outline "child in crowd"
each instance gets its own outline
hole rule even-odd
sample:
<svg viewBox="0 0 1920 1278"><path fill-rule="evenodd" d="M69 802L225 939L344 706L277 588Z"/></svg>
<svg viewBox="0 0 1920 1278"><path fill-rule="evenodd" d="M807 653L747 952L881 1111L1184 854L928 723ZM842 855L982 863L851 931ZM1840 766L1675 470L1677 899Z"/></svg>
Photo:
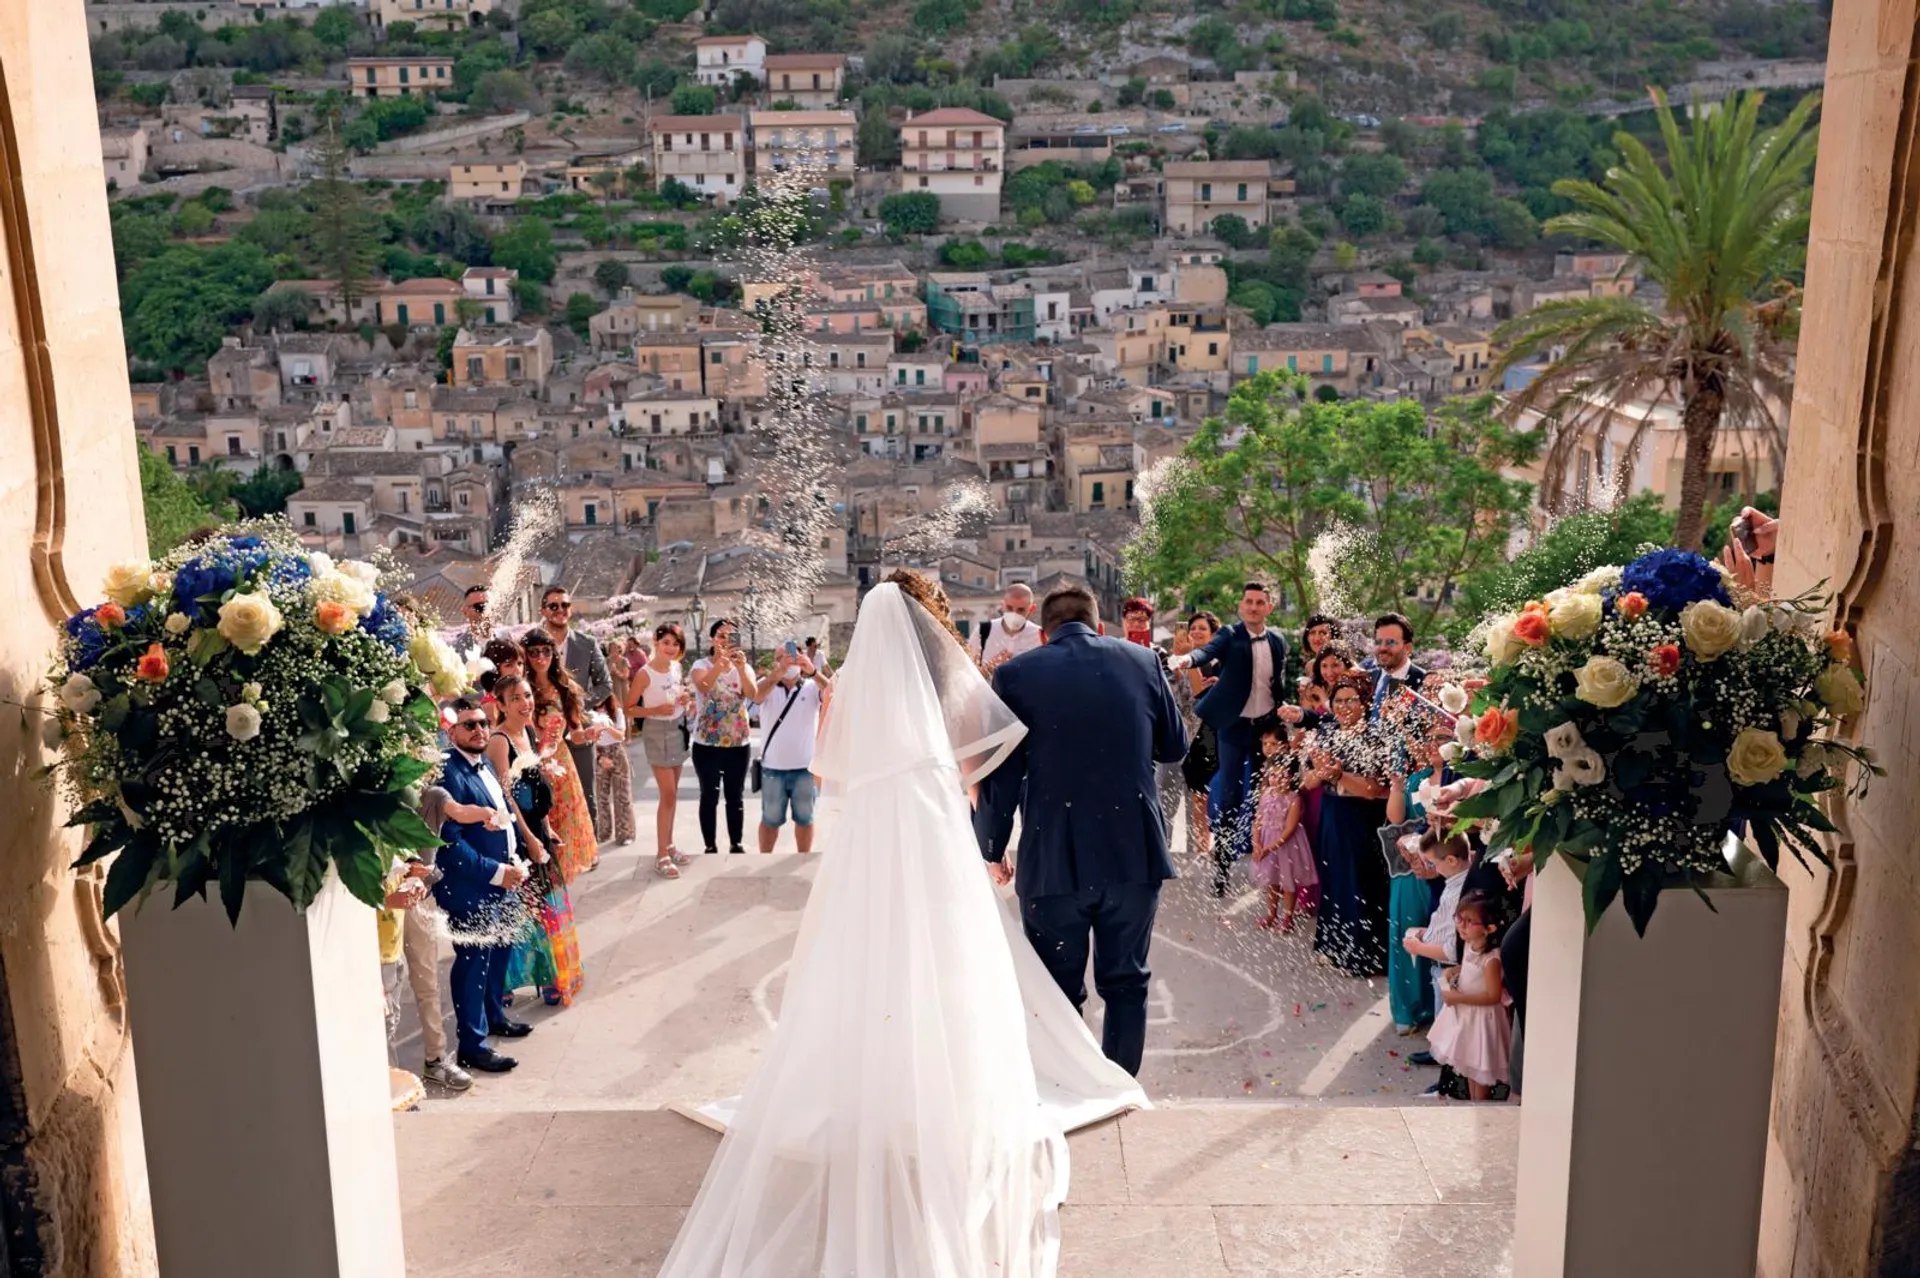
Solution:
<svg viewBox="0 0 1920 1278"><path fill-rule="evenodd" d="M1471 845L1464 834L1444 838L1435 827L1421 835L1420 852L1443 885L1436 906L1424 928L1409 928L1403 936L1402 948L1410 957L1431 960L1432 1005L1437 1009L1444 1005L1445 983L1450 966L1458 962L1454 912L1462 896L1474 858ZM1441 1063L1431 1051L1414 1053L1410 1058L1413 1064L1430 1065ZM1441 1080L1429 1092L1445 1093L1455 1082L1451 1072L1443 1069Z"/></svg>
<svg viewBox="0 0 1920 1278"><path fill-rule="evenodd" d="M1297 785L1297 764L1288 752L1285 727L1276 722L1264 726L1261 739L1264 770L1254 821L1252 859L1249 870L1252 882L1267 889L1268 911L1260 926L1291 933L1300 894L1319 882L1307 836L1302 824L1302 801Z"/></svg>
<svg viewBox="0 0 1920 1278"><path fill-rule="evenodd" d="M1461 965L1448 971L1440 992L1443 1005L1429 1034L1433 1057L1467 1080L1469 1098L1477 1102L1493 1099L1495 1086L1506 1081L1513 1032L1504 1000L1498 934L1504 923L1500 897L1475 891L1462 898L1455 909L1455 925L1461 949Z"/></svg>

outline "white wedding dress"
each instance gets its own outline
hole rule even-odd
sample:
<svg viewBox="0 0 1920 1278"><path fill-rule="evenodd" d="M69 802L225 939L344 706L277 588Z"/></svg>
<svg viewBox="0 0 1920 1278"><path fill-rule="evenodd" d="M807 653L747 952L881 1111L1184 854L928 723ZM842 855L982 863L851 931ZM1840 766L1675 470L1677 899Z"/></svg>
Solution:
<svg viewBox="0 0 1920 1278"><path fill-rule="evenodd" d="M991 888L972 833L966 788L1004 760L1026 733L950 635L893 584L868 594L833 699L816 767L834 797L822 862L802 921L772 1042L741 1099L710 1111L727 1115L726 1133L660 1275L676 1278L1052 1278L1058 1252L1058 1211L1069 1181L1065 1131L1147 1103L1135 1080L1107 1060Z"/></svg>

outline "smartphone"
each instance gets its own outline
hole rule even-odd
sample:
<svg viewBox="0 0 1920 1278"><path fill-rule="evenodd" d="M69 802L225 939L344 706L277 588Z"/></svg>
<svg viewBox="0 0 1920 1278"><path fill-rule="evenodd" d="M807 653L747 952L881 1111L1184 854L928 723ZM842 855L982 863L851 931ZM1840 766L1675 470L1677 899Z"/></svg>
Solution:
<svg viewBox="0 0 1920 1278"><path fill-rule="evenodd" d="M790 640L783 645L784 652L790 657L799 655L799 647L796 641Z"/></svg>
<svg viewBox="0 0 1920 1278"><path fill-rule="evenodd" d="M1744 515L1734 519L1730 526L1730 534L1748 556L1757 555L1757 543L1749 521Z"/></svg>

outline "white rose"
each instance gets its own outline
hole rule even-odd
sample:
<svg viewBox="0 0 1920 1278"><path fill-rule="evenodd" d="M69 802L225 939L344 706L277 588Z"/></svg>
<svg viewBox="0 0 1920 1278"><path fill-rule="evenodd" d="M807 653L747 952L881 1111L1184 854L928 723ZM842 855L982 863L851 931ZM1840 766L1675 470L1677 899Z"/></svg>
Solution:
<svg viewBox="0 0 1920 1278"><path fill-rule="evenodd" d="M263 686L257 682L244 683L241 691L242 699L248 703L258 705L263 695Z"/></svg>
<svg viewBox="0 0 1920 1278"><path fill-rule="evenodd" d="M234 646L249 655L256 655L284 626L284 618L270 598L264 593L250 593L235 596L222 605L219 611L218 632Z"/></svg>
<svg viewBox="0 0 1920 1278"><path fill-rule="evenodd" d="M363 560L349 560L340 562L337 569L342 574L355 578L371 588L377 585L379 572L375 566Z"/></svg>
<svg viewBox="0 0 1920 1278"><path fill-rule="evenodd" d="M1557 790L1570 791L1577 786L1592 786L1604 780L1606 775L1604 762L1598 752L1583 747L1570 753L1560 761L1561 765L1554 773L1552 785Z"/></svg>
<svg viewBox="0 0 1920 1278"><path fill-rule="evenodd" d="M1596 595L1617 587L1621 579L1623 572L1622 567L1609 565L1597 568L1587 574L1572 588L1576 591Z"/></svg>
<svg viewBox="0 0 1920 1278"><path fill-rule="evenodd" d="M153 568L150 562L142 560L115 564L109 569L104 583L103 592L109 599L129 609L151 597Z"/></svg>
<svg viewBox="0 0 1920 1278"><path fill-rule="evenodd" d="M364 616L372 610L376 602L375 593L368 585L357 578L340 571L314 575L308 585L309 598L316 604L329 601L338 602L352 609L357 615Z"/></svg>
<svg viewBox="0 0 1920 1278"><path fill-rule="evenodd" d="M1455 722L1455 739L1463 747L1470 747L1474 744L1476 729L1475 722L1470 716L1462 715Z"/></svg>
<svg viewBox="0 0 1920 1278"><path fill-rule="evenodd" d="M184 634L192 625L192 619L183 613L172 613L167 616L163 626L170 635L178 636Z"/></svg>
<svg viewBox="0 0 1920 1278"><path fill-rule="evenodd" d="M1496 664L1508 664L1526 649L1526 645L1513 635L1514 615L1502 614L1489 621L1485 644L1487 655Z"/></svg>
<svg viewBox="0 0 1920 1278"><path fill-rule="evenodd" d="M408 695L407 685L401 680L395 679L386 684L379 692L380 699L389 705L396 707L404 703Z"/></svg>
<svg viewBox="0 0 1920 1278"><path fill-rule="evenodd" d="M389 720L392 708L386 701L376 697L368 707L364 716L367 721L377 723L384 723Z"/></svg>
<svg viewBox="0 0 1920 1278"><path fill-rule="evenodd" d="M440 654L445 645L436 642L436 636L423 631L410 638L408 646L408 654L416 667L423 675L432 675L442 669Z"/></svg>
<svg viewBox="0 0 1920 1278"><path fill-rule="evenodd" d="M225 716L225 724L228 734L238 741L245 741L253 739L259 735L262 723L262 715L254 707L243 703L228 707Z"/></svg>
<svg viewBox="0 0 1920 1278"><path fill-rule="evenodd" d="M1602 605L1598 595L1587 593L1554 592L1561 597L1556 600L1550 595L1548 613L1550 630L1558 637L1574 640L1587 639L1599 629L1602 619Z"/></svg>
<svg viewBox="0 0 1920 1278"><path fill-rule="evenodd" d="M76 673L69 676L61 685L58 691L59 699L66 709L77 715L90 714L100 702L101 695L90 678L84 674Z"/></svg>
<svg viewBox="0 0 1920 1278"><path fill-rule="evenodd" d="M442 669L429 674L428 683L429 688L435 697L446 698L456 696L467 687L463 674L456 670Z"/></svg>
<svg viewBox="0 0 1920 1278"><path fill-rule="evenodd" d="M1457 762L1463 755L1462 746L1456 742L1445 742L1439 748L1439 754L1444 761L1450 763Z"/></svg>
<svg viewBox="0 0 1920 1278"><path fill-rule="evenodd" d="M1864 709L1864 694L1860 683L1851 668L1839 663L1832 663L1814 681L1813 689L1816 696L1835 715L1841 717L1856 715Z"/></svg>
<svg viewBox="0 0 1920 1278"><path fill-rule="evenodd" d="M1686 606L1681 612L1680 624L1683 640L1690 651L1702 661L1711 661L1732 649L1742 634L1742 616L1730 608L1709 600L1699 600Z"/></svg>
<svg viewBox="0 0 1920 1278"><path fill-rule="evenodd" d="M1771 622L1766 609L1757 605L1748 607L1742 614L1740 635L1737 647L1740 651L1747 651L1755 646L1766 637L1771 628Z"/></svg>
<svg viewBox="0 0 1920 1278"><path fill-rule="evenodd" d="M315 578L335 572L334 562L328 554L316 552L310 556L308 562L311 573Z"/></svg>
<svg viewBox="0 0 1920 1278"><path fill-rule="evenodd" d="M60 720L52 716L47 716L41 721L41 740L45 748L51 751L59 750L64 744L67 735L64 727Z"/></svg>
<svg viewBox="0 0 1920 1278"><path fill-rule="evenodd" d="M1619 660L1605 656L1593 656L1575 673L1577 698L1599 708L1614 708L1632 699L1638 691L1638 680Z"/></svg>
<svg viewBox="0 0 1920 1278"><path fill-rule="evenodd" d="M1577 726L1570 719L1549 730L1544 736L1544 743L1550 757L1563 760L1580 751L1588 748Z"/></svg>
<svg viewBox="0 0 1920 1278"><path fill-rule="evenodd" d="M1749 726L1742 730L1734 739L1727 758L1727 771L1735 782L1744 786L1764 785L1778 777L1787 767L1787 757L1779 737L1773 732Z"/></svg>
<svg viewBox="0 0 1920 1278"><path fill-rule="evenodd" d="M1439 699L1440 704L1447 713L1458 716L1467 710L1471 697L1464 688L1456 684L1447 684L1440 690Z"/></svg>

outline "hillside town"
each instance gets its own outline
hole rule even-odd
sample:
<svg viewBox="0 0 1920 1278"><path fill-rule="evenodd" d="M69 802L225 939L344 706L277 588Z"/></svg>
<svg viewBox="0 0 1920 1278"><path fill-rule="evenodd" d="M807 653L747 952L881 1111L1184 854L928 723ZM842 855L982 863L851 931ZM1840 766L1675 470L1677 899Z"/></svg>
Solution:
<svg viewBox="0 0 1920 1278"><path fill-rule="evenodd" d="M873 76L862 55L828 48L778 52L759 34L703 35L691 20L654 33L685 50L668 103L646 93L638 115L593 114L558 97L552 118L488 109L467 68L538 56L534 28L481 0L375 0L370 9L318 8L340 41L276 77L204 67L126 77L130 96L103 102L102 164L117 210L158 206L197 246L246 239L285 206L288 192L323 176L399 206L404 192L500 243L533 221L555 233L535 281L513 266L443 256L350 280L287 277L285 269L201 366L157 367L135 355L135 429L180 475L288 473L285 514L315 548L349 556L385 546L414 569L421 597L450 618L465 587L486 579L521 495L538 488L559 494L562 530L537 548L542 580L561 583L590 611L639 595L662 617L740 613L751 531L770 520L756 431L768 406L756 293L711 230L773 173L810 165L835 232L812 244L800 325L819 352L813 387L830 402L839 522L807 620L848 627L865 586L928 549L903 536L965 480L987 485L992 509L931 554L966 632L996 614L1005 588L1083 580L1116 615L1142 475L1177 453L1241 382L1270 369L1302 374L1320 400L1444 402L1522 387L1536 370L1525 363L1493 378L1495 326L1550 302L1647 293L1627 255L1465 234L1437 249L1431 194L1371 238L1352 209L1407 183L1391 127L1368 115L1325 121L1350 147L1333 229L1286 158L1234 158L1247 136L1328 112L1284 71L1216 71L1160 53L1093 79L995 80L1011 119L963 106L879 106L854 95ZM1637 488L1671 503L1681 439L1677 404L1624 406L1562 482L1581 499L1632 445ZM424 101L434 114L394 135L364 133L341 173L325 174L321 129ZM1715 458L1721 487L1772 488L1749 470L1759 449L1729 428ZM182 6L119 4L99 39L142 39L142 17L179 29ZM1375 198L1359 192L1369 156L1399 170ZM1477 120L1430 118L1417 123L1449 147ZM477 82L505 101L520 72L494 70ZM1292 251L1291 286L1253 273ZM1101 214L1055 225L1055 202ZM202 29L218 26L223 5L199 8Z"/></svg>

